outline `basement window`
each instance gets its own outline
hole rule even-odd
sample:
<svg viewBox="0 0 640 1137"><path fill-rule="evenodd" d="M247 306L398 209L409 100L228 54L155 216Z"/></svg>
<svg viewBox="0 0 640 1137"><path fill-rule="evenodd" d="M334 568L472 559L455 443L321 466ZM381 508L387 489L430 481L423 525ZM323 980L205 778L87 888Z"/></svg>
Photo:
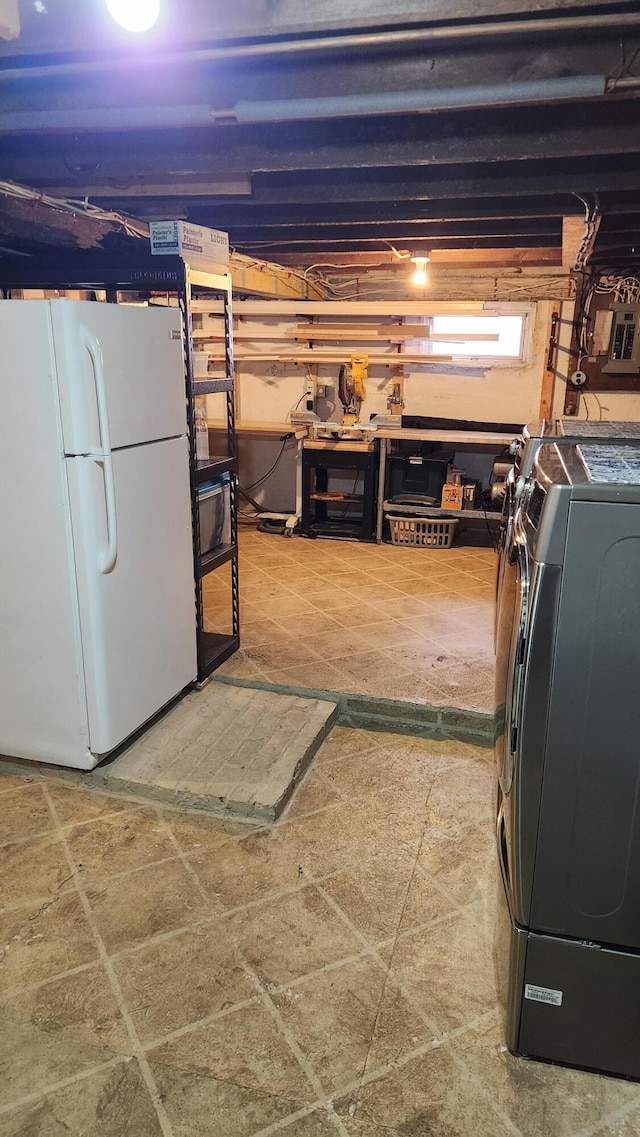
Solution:
<svg viewBox="0 0 640 1137"><path fill-rule="evenodd" d="M435 315L426 318L430 339L416 339L407 350L427 355L450 355L456 360L469 360L480 359L498 366L526 362L530 356L530 312L521 308L517 312L500 312L476 315L460 314Z"/></svg>

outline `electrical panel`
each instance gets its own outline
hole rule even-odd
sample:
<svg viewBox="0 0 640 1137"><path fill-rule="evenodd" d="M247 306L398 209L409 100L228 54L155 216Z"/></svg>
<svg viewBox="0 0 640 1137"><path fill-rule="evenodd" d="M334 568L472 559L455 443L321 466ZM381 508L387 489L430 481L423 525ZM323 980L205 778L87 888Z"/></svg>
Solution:
<svg viewBox="0 0 640 1137"><path fill-rule="evenodd" d="M607 362L601 370L606 373L640 374L640 304L612 304L611 308L613 319L611 329Z"/></svg>

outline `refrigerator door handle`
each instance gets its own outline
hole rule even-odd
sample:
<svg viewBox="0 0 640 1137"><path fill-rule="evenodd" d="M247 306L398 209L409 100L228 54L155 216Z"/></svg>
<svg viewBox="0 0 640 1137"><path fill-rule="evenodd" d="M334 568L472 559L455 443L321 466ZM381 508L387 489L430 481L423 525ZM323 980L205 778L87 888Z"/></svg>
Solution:
<svg viewBox="0 0 640 1137"><path fill-rule="evenodd" d="M105 497L107 530L107 547L99 554L99 565L101 573L106 575L113 571L116 563L117 555L116 501L112 459L111 453L95 456L95 460L103 467L103 473Z"/></svg>
<svg viewBox="0 0 640 1137"><path fill-rule="evenodd" d="M109 574L115 566L117 555L116 501L109 428L108 410L102 353L98 340L83 323L80 327L81 340L90 356L95 383L100 441L100 451L90 451L90 455L103 467L107 528L107 548L100 553L99 566L102 574Z"/></svg>

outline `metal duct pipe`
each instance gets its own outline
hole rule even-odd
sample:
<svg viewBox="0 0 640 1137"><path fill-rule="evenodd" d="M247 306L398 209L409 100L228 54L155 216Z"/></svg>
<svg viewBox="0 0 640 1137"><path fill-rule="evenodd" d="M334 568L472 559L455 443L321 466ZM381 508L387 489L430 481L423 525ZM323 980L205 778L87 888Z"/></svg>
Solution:
<svg viewBox="0 0 640 1137"><path fill-rule="evenodd" d="M598 97L605 95L606 79L602 76L574 76L563 78L452 88L344 96L326 96L286 100L240 101L235 105L235 115L238 123L258 123L372 115L410 114L453 109L467 109L483 106L494 106Z"/></svg>
<svg viewBox="0 0 640 1137"><path fill-rule="evenodd" d="M213 110L206 105L118 107L68 110L12 111L0 113L0 133L24 133L51 130L119 130L175 128L209 126L220 122L259 123L293 120L432 112L441 110L517 104L564 99L597 97L605 94L606 80L601 76L576 76L567 78L461 88L388 93L377 95L332 96L294 100L270 100L262 102L240 101L233 110Z"/></svg>
<svg viewBox="0 0 640 1137"><path fill-rule="evenodd" d="M348 53L362 49L422 48L427 51L431 47L490 39L509 40L524 36L528 39L566 33L573 35L591 31L621 34L626 29L640 28L640 12L623 14L573 15L561 17L524 19L443 26L409 28L382 32L358 32L254 43L243 43L220 47L188 49L170 54L157 54L147 57L127 53L121 56L100 57L90 60L46 65L0 68L0 82L140 68L147 66L170 65L175 62L192 64L267 57L284 57L305 54Z"/></svg>
<svg viewBox="0 0 640 1137"><path fill-rule="evenodd" d="M212 126L214 113L218 113L233 117L233 111L226 112L213 112L208 105L172 105L168 106L106 107L79 109L21 111L0 113L0 133L26 133L49 131L132 130Z"/></svg>

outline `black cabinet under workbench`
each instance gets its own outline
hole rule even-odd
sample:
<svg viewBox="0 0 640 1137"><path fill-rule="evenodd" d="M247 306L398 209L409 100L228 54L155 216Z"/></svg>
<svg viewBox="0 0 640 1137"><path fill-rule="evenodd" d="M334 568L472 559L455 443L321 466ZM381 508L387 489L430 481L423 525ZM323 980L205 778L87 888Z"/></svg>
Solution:
<svg viewBox="0 0 640 1137"><path fill-rule="evenodd" d="M376 442L363 442L308 440L302 446L302 491L301 534L308 536L328 536L370 541L375 540L375 521L378 459Z"/></svg>

